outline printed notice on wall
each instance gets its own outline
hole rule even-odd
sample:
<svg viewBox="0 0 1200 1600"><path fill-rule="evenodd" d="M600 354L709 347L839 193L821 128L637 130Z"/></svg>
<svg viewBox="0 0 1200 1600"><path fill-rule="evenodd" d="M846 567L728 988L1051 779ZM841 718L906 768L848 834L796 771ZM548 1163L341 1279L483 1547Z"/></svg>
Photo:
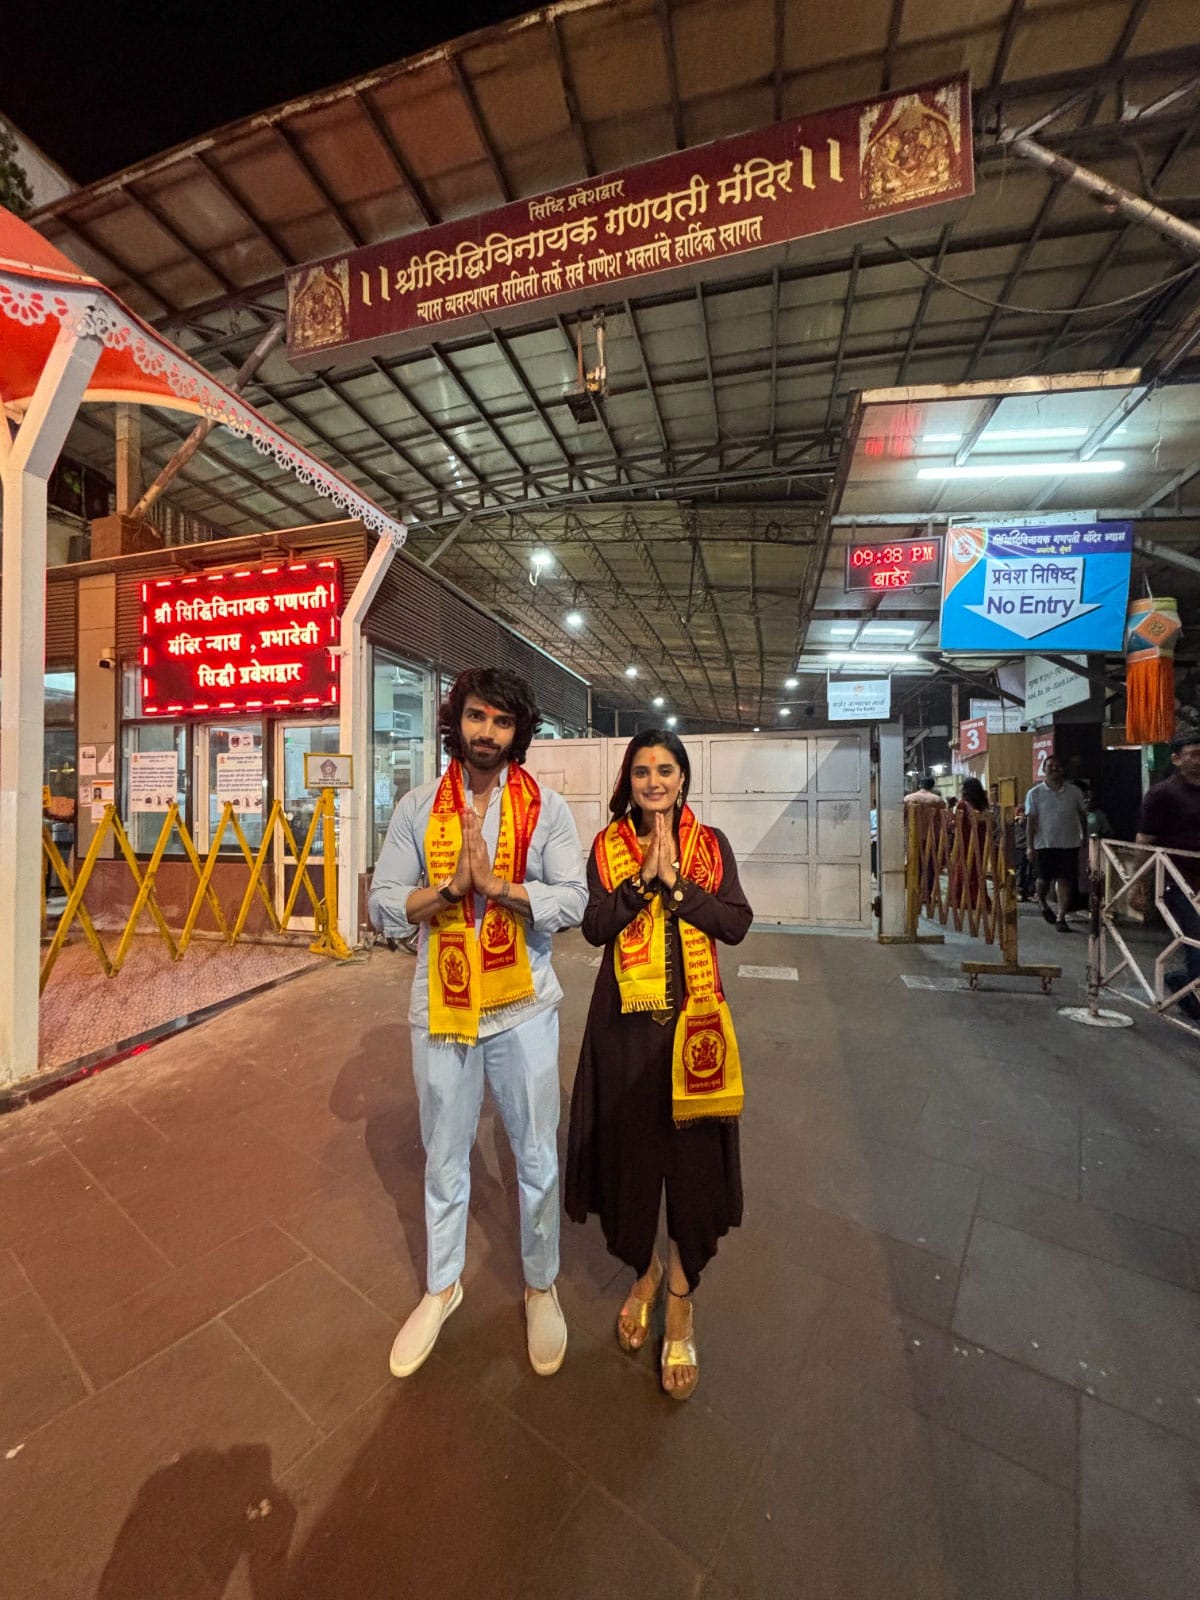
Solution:
<svg viewBox="0 0 1200 1600"><path fill-rule="evenodd" d="M178 757L174 748L163 751L136 751L131 753L129 776L129 808L131 813L165 813L176 798L178 777L177 769Z"/></svg>
<svg viewBox="0 0 1200 1600"><path fill-rule="evenodd" d="M263 808L262 791L263 771L261 750L250 749L218 754L216 758L216 780L215 797L220 805L230 803L239 814L256 813L261 815Z"/></svg>
<svg viewBox="0 0 1200 1600"><path fill-rule="evenodd" d="M89 784L91 799L91 819L94 823L103 821L106 808L114 803L114 779L101 779L92 777Z"/></svg>

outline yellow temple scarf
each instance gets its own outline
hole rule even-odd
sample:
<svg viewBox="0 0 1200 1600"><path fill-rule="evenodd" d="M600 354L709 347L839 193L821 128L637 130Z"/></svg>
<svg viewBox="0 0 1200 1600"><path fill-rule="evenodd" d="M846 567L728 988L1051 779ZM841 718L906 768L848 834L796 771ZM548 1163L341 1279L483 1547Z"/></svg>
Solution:
<svg viewBox="0 0 1200 1600"><path fill-rule="evenodd" d="M434 1039L471 1045L477 1042L480 1017L533 998L534 988L522 918L492 899L486 903L478 933L475 926L473 894L469 891L464 900L439 912L432 921L429 945L429 1032ZM510 763L501 799L501 819L493 870L513 884L524 882L529 847L541 809L540 789L534 779L515 762ZM467 802L461 764L453 760L438 785L425 836L425 858L429 882L435 884L454 874L462 846L461 814Z"/></svg>
<svg viewBox="0 0 1200 1600"><path fill-rule="evenodd" d="M742 1112L744 1096L740 1057L729 1010L721 986L714 939L679 917L686 998L675 1027L672 1063L672 1119L679 1125L707 1117L734 1119ZM661 895L655 894L614 942L614 966L623 1013L667 1009L666 914ZM679 816L680 874L712 894L719 889L724 871L720 849L714 831L701 825L686 805ZM631 820L627 817L613 822L597 836L594 850L601 881L609 892L641 871L642 856Z"/></svg>

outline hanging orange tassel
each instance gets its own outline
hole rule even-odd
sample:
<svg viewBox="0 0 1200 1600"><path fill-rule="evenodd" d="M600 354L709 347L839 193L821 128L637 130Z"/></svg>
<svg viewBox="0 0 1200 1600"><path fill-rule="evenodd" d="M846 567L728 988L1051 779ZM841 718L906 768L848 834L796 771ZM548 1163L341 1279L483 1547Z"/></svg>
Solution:
<svg viewBox="0 0 1200 1600"><path fill-rule="evenodd" d="M1157 597L1130 602L1126 625L1127 700L1126 719L1126 739L1131 744L1165 743L1173 740L1175 733L1174 648L1181 629L1176 599Z"/></svg>

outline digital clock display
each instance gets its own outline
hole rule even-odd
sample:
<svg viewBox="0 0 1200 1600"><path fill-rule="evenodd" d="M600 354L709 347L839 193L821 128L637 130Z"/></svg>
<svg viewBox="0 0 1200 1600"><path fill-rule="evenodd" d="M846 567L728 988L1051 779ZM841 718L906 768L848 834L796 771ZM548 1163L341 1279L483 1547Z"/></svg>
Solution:
<svg viewBox="0 0 1200 1600"><path fill-rule="evenodd" d="M847 592L868 591L875 593L939 585L941 576L943 539L939 536L920 539L897 540L885 543L852 543L847 547L845 586Z"/></svg>

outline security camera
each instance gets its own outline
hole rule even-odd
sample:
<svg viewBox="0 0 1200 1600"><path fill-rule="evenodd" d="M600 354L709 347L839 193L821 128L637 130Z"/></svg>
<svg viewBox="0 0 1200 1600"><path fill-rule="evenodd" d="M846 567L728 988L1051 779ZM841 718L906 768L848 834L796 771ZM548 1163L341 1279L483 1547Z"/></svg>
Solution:
<svg viewBox="0 0 1200 1600"><path fill-rule="evenodd" d="M97 664L99 668L108 671L115 671L117 664L117 655L114 648L110 647L101 650Z"/></svg>

